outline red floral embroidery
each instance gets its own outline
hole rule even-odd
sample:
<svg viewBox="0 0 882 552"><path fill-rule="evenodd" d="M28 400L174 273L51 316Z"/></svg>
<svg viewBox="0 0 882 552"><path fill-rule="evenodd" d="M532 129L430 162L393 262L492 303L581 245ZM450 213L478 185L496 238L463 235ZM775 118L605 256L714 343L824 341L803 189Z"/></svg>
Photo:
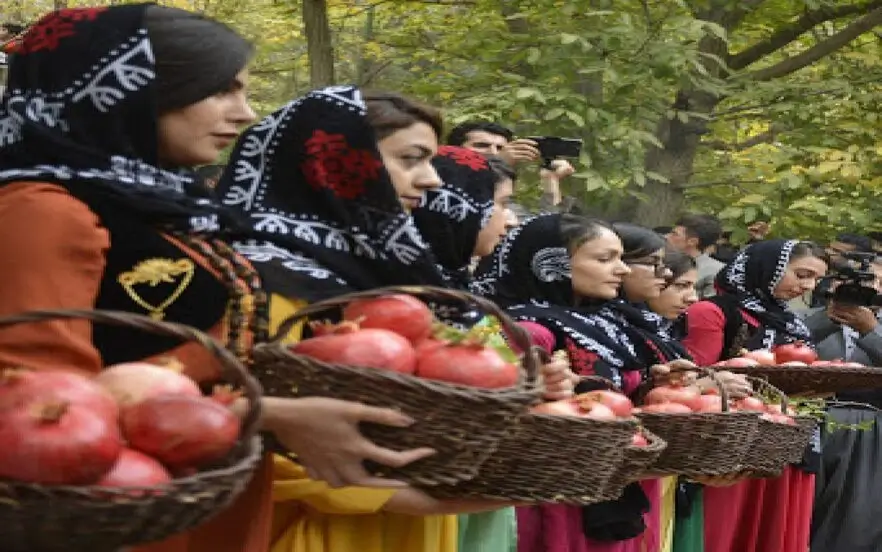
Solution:
<svg viewBox="0 0 882 552"><path fill-rule="evenodd" d="M85 21L94 21L100 13L106 11L107 7L62 9L49 14L29 29L23 38L20 47L16 53L27 54L43 50L51 51L57 49L61 40L76 34L74 30L74 23Z"/></svg>
<svg viewBox="0 0 882 552"><path fill-rule="evenodd" d="M474 170L480 170L487 169L489 165L486 158L479 153L461 147L443 146L438 149L438 154L449 158L458 164L466 166Z"/></svg>
<svg viewBox="0 0 882 552"><path fill-rule="evenodd" d="M350 148L344 135L327 133L317 129L305 145L306 152L309 157L302 165L303 173L308 183L315 189L328 189L337 197L352 200L363 194L367 183L378 178L382 162L370 151Z"/></svg>
<svg viewBox="0 0 882 552"><path fill-rule="evenodd" d="M570 361L572 370L577 374L583 376L595 375L594 365L598 358L598 354L580 347L570 338L565 338L565 345Z"/></svg>

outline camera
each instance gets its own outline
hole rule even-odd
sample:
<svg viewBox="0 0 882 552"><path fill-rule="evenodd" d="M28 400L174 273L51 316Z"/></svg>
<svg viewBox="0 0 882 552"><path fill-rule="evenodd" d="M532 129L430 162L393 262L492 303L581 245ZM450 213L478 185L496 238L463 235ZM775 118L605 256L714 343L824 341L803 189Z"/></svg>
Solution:
<svg viewBox="0 0 882 552"><path fill-rule="evenodd" d="M876 275L869 267L879 255L872 253L848 252L841 254L845 261L834 264L831 278L842 282L831 292L827 292L827 296L838 304L854 306L873 307L882 307L882 296L872 287L865 282L874 282Z"/></svg>
<svg viewBox="0 0 882 552"><path fill-rule="evenodd" d="M553 136L530 136L526 138L537 143L537 147L543 160L543 168L551 169L551 161L563 157L576 158L580 155L583 143L581 139L565 138Z"/></svg>

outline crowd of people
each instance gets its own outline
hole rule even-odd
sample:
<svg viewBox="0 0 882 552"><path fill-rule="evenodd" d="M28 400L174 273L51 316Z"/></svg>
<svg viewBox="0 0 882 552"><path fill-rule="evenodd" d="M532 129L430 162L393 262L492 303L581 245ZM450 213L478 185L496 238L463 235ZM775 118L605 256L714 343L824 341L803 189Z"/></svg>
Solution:
<svg viewBox="0 0 882 552"><path fill-rule="evenodd" d="M521 166L541 158L535 143L496 123L465 123L444 136L441 111L400 95L335 85L295 99L258 121L248 102L248 64L254 50L244 38L217 21L179 9L142 4L55 11L36 22L16 44L0 109L0 230L7 238L0 243L0 316L42 309L106 309L150 315L196 327L219 339L247 363L252 344L275 332L281 321L306 304L349 292L405 283L463 289L493 300L529 331L536 346L568 354L543 366L546 399L555 399L593 388L582 376L603 376L629 394L652 375L663 378L668 366L707 366L740 353L801 340L815 345L822 358L843 358L873 365L882 359L882 335L875 310L828 300L838 281L826 276L850 251L873 251L870 238L840 236L825 249L805 240L770 237L768 224L753 226L751 243L735 249L712 214L688 214L664 230L579 216L559 185L574 169L561 159L541 171L542 204L535 214L512 203ZM362 421L407 428L416 421L391 409L322 398L264 397L262 426L295 456L267 455L249 489L228 510L192 532L136 550L160 552L790 552L870 552L882 548L875 493L882 483L874 468L881 430L832 432L808 450L802 464L788 467L780 477L716 486L668 477L630 484L619 499L582 507L434 498L423 490L369 474L363 461L399 467L435 453L430 448L396 451L376 446L358 431ZM0 365L96 373L109 364L174 355L200 383L218 379L216 361L194 344L78 321L52 321L0 331ZM157 258L186 268L186 283L135 287L121 285L119 276ZM831 409L831 417L847 425L877 419L878 395L859 390ZM718 373L733 398L749 393L749 382L734 373ZM480 323L481 314L440 311L437 316L464 325ZM882 256L873 263L873 287L882 291ZM225 166L216 165L223 150L234 148Z"/></svg>

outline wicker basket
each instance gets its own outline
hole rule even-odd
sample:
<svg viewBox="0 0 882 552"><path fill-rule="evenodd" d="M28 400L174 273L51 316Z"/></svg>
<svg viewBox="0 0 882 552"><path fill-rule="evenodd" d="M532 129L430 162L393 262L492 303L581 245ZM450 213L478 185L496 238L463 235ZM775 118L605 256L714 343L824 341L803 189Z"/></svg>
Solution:
<svg viewBox="0 0 882 552"><path fill-rule="evenodd" d="M516 434L502 442L494 454L481 467L479 475L475 479L450 487L446 486L427 490L437 497L469 497L544 503L589 504L606 500L605 492L610 478L622 462L625 448L638 427L635 421L605 421L540 414L529 414L523 418Z"/></svg>
<svg viewBox="0 0 882 552"><path fill-rule="evenodd" d="M637 415L644 427L667 442L667 447L657 459L651 470L656 476L675 475L696 476L728 474L741 471L741 463L757 433L759 418L757 413L729 411L727 391L718 382L724 411L719 413L695 413L671 414L642 412ZM697 369L715 378L714 370Z"/></svg>
<svg viewBox="0 0 882 552"><path fill-rule="evenodd" d="M607 483L605 495L608 500L614 500L620 497L626 486L631 483L642 479L654 477L652 470L655 463L668 445L662 438L647 430L642 431L648 442L646 446L627 445L624 452L623 461Z"/></svg>
<svg viewBox="0 0 882 552"><path fill-rule="evenodd" d="M95 322L131 327L153 333L197 342L219 359L225 381L241 386L250 406L242 425L240 443L227 458L195 476L176 479L169 485L147 489L139 496L132 496L132 489L80 486L45 486L0 480L0 549L4 552L114 552L123 547L161 540L199 525L226 508L243 491L256 471L261 452L260 439L256 434L260 416L260 386L230 352L214 339L192 328L128 313L108 311L39 311L0 319L0 327L23 323L63 319L87 319Z"/></svg>
<svg viewBox="0 0 882 552"><path fill-rule="evenodd" d="M606 421L531 413L524 417L515 433L501 442L498 449L481 467L478 477L470 481L453 486L442 487L429 491L440 497L471 497L546 503L589 504L606 500L606 490L610 479L622 462L626 448L638 426L634 420ZM584 378L600 383L599 387L618 390L611 381L595 376ZM538 351L538 356L545 362L551 358L543 351Z"/></svg>
<svg viewBox="0 0 882 552"><path fill-rule="evenodd" d="M433 287L392 287L345 295L310 305L286 320L271 343L256 346L254 372L270 396L322 396L397 409L419 421L412 426L404 429L372 424L363 424L363 433L379 445L397 450L425 447L435 448L437 454L398 469L371 467L375 473L424 486L458 483L475 477L481 464L493 453L501 439L512 432L529 405L538 401L542 391L535 385L538 372L537 360L533 354L524 355L525 373L519 386L506 389L483 389L430 380L389 371L327 363L293 353L279 340L297 323L310 317L331 314L356 299L374 298L403 293L428 301L454 302L471 306L498 319L519 350L531 351L529 335L492 302L463 292Z"/></svg>
<svg viewBox="0 0 882 552"><path fill-rule="evenodd" d="M766 366L726 367L727 370L767 380L776 387L791 396L823 394L852 390L882 388L882 368L876 367L817 366Z"/></svg>
<svg viewBox="0 0 882 552"><path fill-rule="evenodd" d="M797 425L793 426L774 422L760 418L758 424L758 432L742 462L743 469L760 477L774 477L780 474L787 464L800 461L811 436L811 431L814 427L814 419L809 417L796 417ZM787 411L788 399L784 393L766 381L758 378L747 377L758 395L774 397L782 406L782 411Z"/></svg>

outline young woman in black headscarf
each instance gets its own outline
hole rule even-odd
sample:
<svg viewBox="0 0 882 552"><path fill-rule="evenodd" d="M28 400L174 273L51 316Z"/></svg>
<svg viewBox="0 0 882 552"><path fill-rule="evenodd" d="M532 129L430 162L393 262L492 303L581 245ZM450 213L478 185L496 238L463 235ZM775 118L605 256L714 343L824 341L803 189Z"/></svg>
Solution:
<svg viewBox="0 0 882 552"><path fill-rule="evenodd" d="M59 10L40 19L23 38L9 68L8 87L0 105L0 270L0 316L42 309L107 309L125 311L190 325L214 335L244 359L252 341L265 335L265 297L257 274L224 240L229 234L240 231L235 216L197 191L191 166L211 163L254 116L245 97L250 44L226 26L197 14L149 4ZM109 364L173 355L184 363L190 376L208 385L219 376L215 359L199 346L142 332L75 321L60 321L18 326L0 331L0 365L38 369L63 368L91 374ZM403 426L410 422L395 412L337 401L267 398L264 403L265 428L331 476L350 482L373 482L361 463L369 455L386 464L412 460L427 451L400 453L377 448L358 433L358 419ZM263 469L238 504L209 524L152 549L167 552L197 549L221 552L241 552L267 549L270 502L269 469Z"/></svg>
<svg viewBox="0 0 882 552"><path fill-rule="evenodd" d="M827 270L827 261L823 250L813 243L776 239L756 242L743 250L718 273L715 283L719 293L717 297L697 303L687 310L687 335L684 342L698 364L706 366L737 355L742 348L750 350L765 349L799 340L811 344L811 335L807 327L787 306L788 301L812 289ZM744 550L773 550L783 552L805 552L809 545L809 534L813 497L817 449L807 454L805 469L789 466L780 477L773 479L749 480L730 487L708 487L704 489L704 551L709 552L740 552Z"/></svg>
<svg viewBox="0 0 882 552"><path fill-rule="evenodd" d="M447 285L436 258L419 231L411 215L442 182L431 162L438 149L441 121L438 111L394 94L367 94L354 87L338 86L315 91L284 106L242 134L216 192L222 201L245 216L254 239L235 243L236 249L250 260L263 277L270 299L270 320L273 327L307 303L353 291L392 285ZM416 489L328 488L292 459L277 455L274 459L275 520L273 551L321 552L453 552L457 543L455 513L496 509L506 504L488 501L439 501ZM467 231L451 228L458 241ZM296 331L287 337L294 342L301 337Z"/></svg>

